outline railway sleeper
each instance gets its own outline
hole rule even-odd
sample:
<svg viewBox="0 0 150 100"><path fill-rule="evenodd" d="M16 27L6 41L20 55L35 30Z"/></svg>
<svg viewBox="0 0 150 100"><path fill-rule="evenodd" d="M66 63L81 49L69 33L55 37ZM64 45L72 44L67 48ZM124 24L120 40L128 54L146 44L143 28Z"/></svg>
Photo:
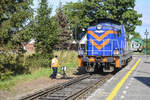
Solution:
<svg viewBox="0 0 150 100"><path fill-rule="evenodd" d="M64 100L62 98L66 97L64 96L52 96L50 97L41 97L40 100Z"/></svg>

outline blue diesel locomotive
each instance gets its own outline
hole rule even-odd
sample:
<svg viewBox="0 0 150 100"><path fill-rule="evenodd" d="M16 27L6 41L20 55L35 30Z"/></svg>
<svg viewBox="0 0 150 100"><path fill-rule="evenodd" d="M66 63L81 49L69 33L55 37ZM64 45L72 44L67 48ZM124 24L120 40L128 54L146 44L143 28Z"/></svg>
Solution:
<svg viewBox="0 0 150 100"><path fill-rule="evenodd" d="M112 72L120 68L125 65L130 61L132 57L131 53L128 49L128 43L126 39L125 29L123 25L118 22L108 19L110 20L107 19L103 20L102 20L97 24L88 28L86 31L86 34L87 42L84 49L82 46L78 46L80 47L78 53L78 64L79 68L83 67L85 68L87 72L92 72L96 71L101 70L104 72Z"/></svg>

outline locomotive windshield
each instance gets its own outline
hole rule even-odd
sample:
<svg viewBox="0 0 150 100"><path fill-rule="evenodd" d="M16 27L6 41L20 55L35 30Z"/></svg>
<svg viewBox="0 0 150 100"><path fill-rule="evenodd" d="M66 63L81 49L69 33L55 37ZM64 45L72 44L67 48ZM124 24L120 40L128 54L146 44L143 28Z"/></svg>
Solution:
<svg viewBox="0 0 150 100"><path fill-rule="evenodd" d="M121 29L121 26L113 23L100 23L100 26L101 24L103 28L106 29L117 29L117 30Z"/></svg>

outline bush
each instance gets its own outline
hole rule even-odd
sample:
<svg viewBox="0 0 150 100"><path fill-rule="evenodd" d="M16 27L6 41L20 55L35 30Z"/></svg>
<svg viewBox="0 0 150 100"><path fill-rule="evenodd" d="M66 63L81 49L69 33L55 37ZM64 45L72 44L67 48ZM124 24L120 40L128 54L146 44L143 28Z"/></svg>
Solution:
<svg viewBox="0 0 150 100"><path fill-rule="evenodd" d="M43 67L49 67L51 59L50 58L52 57L42 55L40 54L35 54L31 55L27 55L25 59L25 66L29 68L30 72L33 70Z"/></svg>
<svg viewBox="0 0 150 100"><path fill-rule="evenodd" d="M77 52L72 50L72 51L67 50L69 51L66 50L62 50L60 51L54 51L54 55L57 55L58 57L59 63L61 67L64 66L71 67L69 66L73 67L77 66L78 57L78 53Z"/></svg>
<svg viewBox="0 0 150 100"><path fill-rule="evenodd" d="M11 75L12 76L16 76L17 75L31 73L37 70L42 68L46 68L50 66L51 60L53 56L52 55L40 54L36 54L38 53L30 55L26 54L24 55L18 54L20 55L15 54L3 53L4 54L0 54L0 80L2 80L9 79ZM77 52L73 51L69 51L63 50L61 51L54 51L53 55L58 55L58 57L59 63L61 67L63 66L67 66L68 71L69 70L75 67L76 65L77 67Z"/></svg>
<svg viewBox="0 0 150 100"><path fill-rule="evenodd" d="M17 75L31 73L33 71L42 67L49 67L52 55L40 54L26 55L28 54L15 54L6 52L4 53L0 53L0 80L2 80L9 79L11 75L12 76L16 76Z"/></svg>
<svg viewBox="0 0 150 100"><path fill-rule="evenodd" d="M24 66L24 57L23 55L19 55L7 53L1 53L0 56L0 80L8 79L11 75L12 76L20 74L28 73L28 68Z"/></svg>

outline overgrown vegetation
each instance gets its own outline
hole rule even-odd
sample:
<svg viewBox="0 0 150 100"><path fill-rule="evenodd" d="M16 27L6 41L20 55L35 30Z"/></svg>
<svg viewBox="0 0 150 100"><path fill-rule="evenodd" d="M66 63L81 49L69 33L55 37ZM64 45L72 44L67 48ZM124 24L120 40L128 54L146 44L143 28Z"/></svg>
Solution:
<svg viewBox="0 0 150 100"><path fill-rule="evenodd" d="M69 71L71 67L72 70L72 68L77 67L77 61L78 55L76 51L69 51L63 50L61 51L55 51L54 54L55 55L59 56L58 57L59 63L61 67L64 66L66 66Z"/></svg>
<svg viewBox="0 0 150 100"><path fill-rule="evenodd" d="M58 42L58 36L57 38L58 31L57 24L54 19L54 18L50 17L51 11L52 8L49 8L47 1L48 0L40 0L39 8L37 10L37 14L34 18L33 15L33 10L31 7L33 0L1 0L0 3L0 32L0 80L10 79L10 76L14 76L19 74L23 74L30 73L32 68L33 69L38 67L35 66L42 67L48 67L50 63L50 58L54 57L53 56L52 52ZM25 55L25 51L23 48L23 44L27 44L31 39L35 39L35 44L36 52L34 55L28 56Z"/></svg>
<svg viewBox="0 0 150 100"><path fill-rule="evenodd" d="M50 59L46 59L43 57L44 58L34 59L37 57L33 57L28 55L28 56L26 54L26 57L28 57L30 58L24 59L24 63L30 72L31 72L33 73L29 73L21 75L14 76L10 76L10 78L6 80L0 81L0 89L11 89L11 87L20 82L24 82L23 81L35 79L46 76L46 77L50 77L49 76L52 72L52 70L48 67L49 65L49 63L46 63L50 61ZM67 74L74 72L77 67L77 52L75 51L54 51L54 54L57 55L58 55L59 62L60 66L58 72L61 73L61 67L63 66L67 66Z"/></svg>
<svg viewBox="0 0 150 100"><path fill-rule="evenodd" d="M28 69L27 66L24 65L24 56L22 55L17 55L6 53L2 54L0 54L0 79L3 80L9 78L11 76L13 76L24 73L28 73Z"/></svg>
<svg viewBox="0 0 150 100"><path fill-rule="evenodd" d="M0 0L0 80L3 80L10 77L12 75L17 75L19 74L28 72L26 66L24 66L24 64L21 59L25 59L23 57L23 52L24 52L22 44L23 42L27 42L30 38L30 33L26 27L29 25L27 24L33 16L33 12L31 7L32 1L33 0Z"/></svg>

